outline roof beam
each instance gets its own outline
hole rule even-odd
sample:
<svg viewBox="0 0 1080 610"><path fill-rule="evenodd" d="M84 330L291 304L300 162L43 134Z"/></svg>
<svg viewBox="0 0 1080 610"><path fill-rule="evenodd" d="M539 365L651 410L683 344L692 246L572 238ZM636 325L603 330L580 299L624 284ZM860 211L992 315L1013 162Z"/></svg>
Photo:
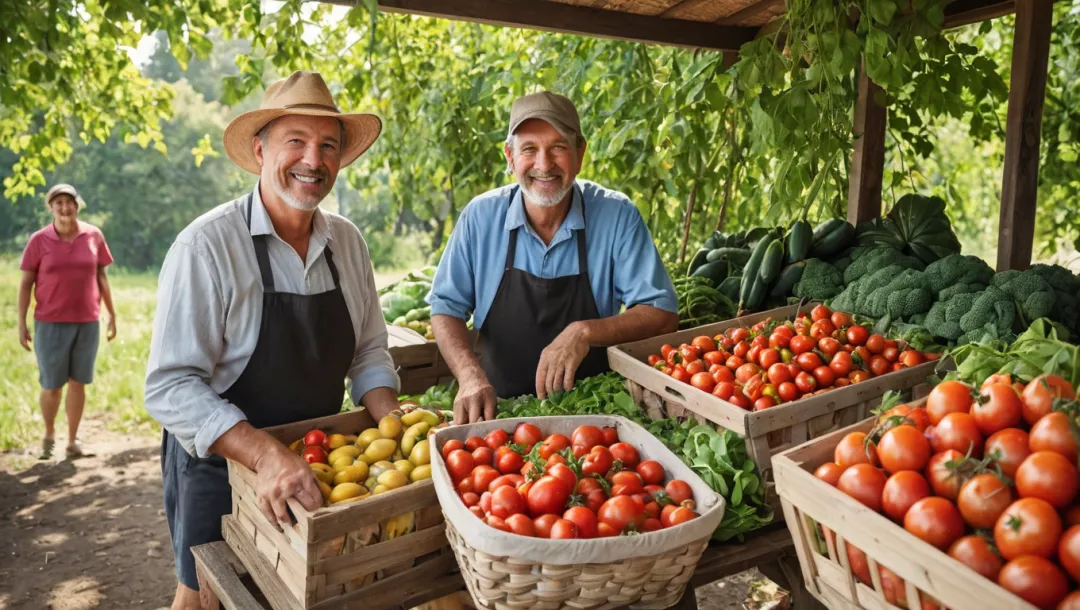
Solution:
<svg viewBox="0 0 1080 610"><path fill-rule="evenodd" d="M990 19L994 19L1015 12L1015 2L1011 0L955 0L948 4L945 10L945 28L950 29L981 22Z"/></svg>
<svg viewBox="0 0 1080 610"><path fill-rule="evenodd" d="M754 39L758 28L722 25L679 19L666 19L618 11L571 5L545 0L378 0L379 10L392 13L405 13L503 26L521 27L546 31L654 44L733 52ZM331 3L353 6L356 0L330 0Z"/></svg>

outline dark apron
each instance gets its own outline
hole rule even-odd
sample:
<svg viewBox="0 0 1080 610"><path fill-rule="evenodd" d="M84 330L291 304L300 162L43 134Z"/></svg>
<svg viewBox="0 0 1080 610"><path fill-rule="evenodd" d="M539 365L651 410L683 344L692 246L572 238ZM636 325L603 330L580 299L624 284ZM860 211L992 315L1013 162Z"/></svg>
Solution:
<svg viewBox="0 0 1080 610"><path fill-rule="evenodd" d="M514 267L518 229L510 231L508 250L502 279L485 321L479 331L481 364L498 397L507 398L535 392L535 378L542 351L572 322L599 319L599 315L588 275L585 228L576 230L579 274L548 279L541 278ZM606 349L592 346L576 371L576 380L608 371ZM584 218L584 201L582 197L582 214Z"/></svg>
<svg viewBox="0 0 1080 610"><path fill-rule="evenodd" d="M323 251L335 285L331 291L310 295L276 292L267 247L268 235L254 235L252 239L262 277L263 291L262 314L257 344L243 373L221 396L242 410L252 426L260 428L331 415L340 411L343 401L344 381L354 356L355 338L352 322L340 285L340 278L329 246ZM171 434L163 433L162 464L165 508L173 546L178 580L189 588L198 589L195 567L190 548L222 539L221 518L233 510L225 458L215 455L205 458L191 457ZM250 230L252 197L249 193L247 201L247 223Z"/></svg>

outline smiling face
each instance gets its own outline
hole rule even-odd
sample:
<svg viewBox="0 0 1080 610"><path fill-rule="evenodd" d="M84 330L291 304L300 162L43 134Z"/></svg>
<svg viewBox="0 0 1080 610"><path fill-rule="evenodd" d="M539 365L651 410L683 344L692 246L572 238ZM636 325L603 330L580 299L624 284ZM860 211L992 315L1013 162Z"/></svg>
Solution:
<svg viewBox="0 0 1080 610"><path fill-rule="evenodd" d="M583 140L576 150L552 124L540 119L529 119L519 126L510 142L505 145L504 152L509 165L521 187L527 203L543 207L552 207L564 201L570 193L574 180L580 171L586 145Z"/></svg>
<svg viewBox="0 0 1080 610"><path fill-rule="evenodd" d="M49 202L48 206L53 216L54 222L58 224L68 224L76 222L79 206L75 199L69 194L63 193L53 197Z"/></svg>
<svg viewBox="0 0 1080 610"><path fill-rule="evenodd" d="M264 138L255 137L253 141L255 155L261 166L261 180L290 207L302 210L314 210L331 190L339 170L343 131L340 122L332 117L288 115L274 120L266 131Z"/></svg>

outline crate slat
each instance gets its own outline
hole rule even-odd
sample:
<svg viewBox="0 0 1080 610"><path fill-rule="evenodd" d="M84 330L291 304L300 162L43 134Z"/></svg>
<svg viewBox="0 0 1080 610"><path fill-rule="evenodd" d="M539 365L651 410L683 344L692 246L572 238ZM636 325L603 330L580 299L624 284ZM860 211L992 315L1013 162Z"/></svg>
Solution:
<svg viewBox="0 0 1080 610"><path fill-rule="evenodd" d="M833 608L895 609L884 598L877 566L886 567L905 581L903 591L910 606L919 607L918 599L912 598L922 592L953 608L987 608L1034 609L1030 605L936 548L906 531L902 527L817 478L812 473L820 464L832 460L835 446L848 433L856 431L866 432L875 424L872 418L829 434L773 457L772 461L777 491L783 505L787 524L794 539L808 589L820 600ZM848 561L847 545L853 545L866 554L872 582L863 584L855 578ZM833 538L826 536L828 555L822 555L817 548L816 535L808 519L833 532Z"/></svg>

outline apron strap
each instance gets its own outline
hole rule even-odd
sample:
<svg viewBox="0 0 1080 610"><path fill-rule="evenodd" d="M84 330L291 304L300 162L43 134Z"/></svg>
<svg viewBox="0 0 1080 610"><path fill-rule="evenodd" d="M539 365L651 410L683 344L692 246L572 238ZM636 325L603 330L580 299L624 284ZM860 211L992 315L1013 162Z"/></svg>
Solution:
<svg viewBox="0 0 1080 610"><path fill-rule="evenodd" d="M253 235L252 240L261 274L264 292L270 293L275 292L275 286L266 243L266 235ZM246 203L246 224L250 233L253 200L253 193L248 193Z"/></svg>
<svg viewBox="0 0 1080 610"><path fill-rule="evenodd" d="M587 250L586 241L585 203L583 194L581 194L581 209L583 225L582 229L577 231L577 242L578 256L579 274L588 275ZM577 186L575 185L574 189L577 193Z"/></svg>
<svg viewBox="0 0 1080 610"><path fill-rule="evenodd" d="M340 285L340 280L337 268L333 261L332 251L328 245L324 248L324 255L332 277L334 289L337 289Z"/></svg>

